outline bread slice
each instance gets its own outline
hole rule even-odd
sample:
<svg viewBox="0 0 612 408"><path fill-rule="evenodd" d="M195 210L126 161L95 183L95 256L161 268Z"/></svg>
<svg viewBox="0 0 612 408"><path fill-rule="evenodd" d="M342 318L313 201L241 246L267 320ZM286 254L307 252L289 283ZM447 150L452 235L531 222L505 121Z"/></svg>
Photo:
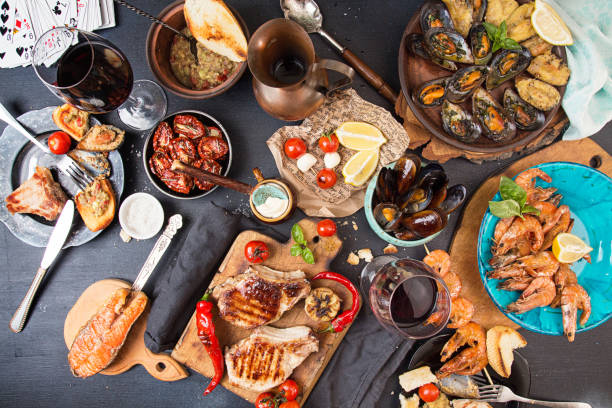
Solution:
<svg viewBox="0 0 612 408"><path fill-rule="evenodd" d="M492 408L491 405L486 402L466 399L457 399L452 401L452 407L455 408Z"/></svg>
<svg viewBox="0 0 612 408"><path fill-rule="evenodd" d="M111 125L96 125L91 127L77 146L77 149L96 152L108 152L116 149L124 142L125 133L123 130Z"/></svg>
<svg viewBox="0 0 612 408"><path fill-rule="evenodd" d="M76 206L87 228L94 232L105 228L111 223L114 218L116 207L115 193L108 179L103 178L94 180L84 191L79 192L75 198Z"/></svg>
<svg viewBox="0 0 612 408"><path fill-rule="evenodd" d="M418 395L419 394L414 394L409 398L405 397L402 393L399 394L400 408L419 408L420 399Z"/></svg>
<svg viewBox="0 0 612 408"><path fill-rule="evenodd" d="M78 109L68 104L64 104L64 105L57 107L52 114L52 118L55 124L62 130L69 134L73 138L78 141L81 141L89 128L89 113Z"/></svg>
<svg viewBox="0 0 612 408"><path fill-rule="evenodd" d="M487 357L492 368L502 377L508 378L511 373L511 367L514 359L513 350L519 348L525 347L527 344L526 340L514 329L504 326L496 326L488 330L486 343L487 347Z"/></svg>
<svg viewBox="0 0 612 408"><path fill-rule="evenodd" d="M189 29L198 42L202 43L208 49L218 54L225 56L231 60L237 62L242 62L246 60L247 54L247 41L238 21L223 1L219 0L186 0L184 7L184 15Z"/></svg>
<svg viewBox="0 0 612 408"><path fill-rule="evenodd" d="M425 366L406 372L399 376L399 382L404 391L408 393L418 388L423 385L430 383L437 383L438 381L437 377L432 373L429 366Z"/></svg>

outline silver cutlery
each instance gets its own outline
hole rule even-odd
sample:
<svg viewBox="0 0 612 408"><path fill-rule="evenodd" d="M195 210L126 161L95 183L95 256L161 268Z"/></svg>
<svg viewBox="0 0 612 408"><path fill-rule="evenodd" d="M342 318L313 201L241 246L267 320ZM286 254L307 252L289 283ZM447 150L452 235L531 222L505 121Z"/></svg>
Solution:
<svg viewBox="0 0 612 408"><path fill-rule="evenodd" d="M75 209L73 200L67 200L52 232L40 265L32 282L25 296L13 316L9 324L10 329L16 333L20 332L24 327L32 301L45 275L47 270L53 262L62 248L71 228Z"/></svg>
<svg viewBox="0 0 612 408"><path fill-rule="evenodd" d="M479 400L486 402L501 402L516 401L528 404L557 408L592 408L588 403L576 402L557 402L536 400L522 397L517 395L507 387L502 385L484 385L479 387Z"/></svg>

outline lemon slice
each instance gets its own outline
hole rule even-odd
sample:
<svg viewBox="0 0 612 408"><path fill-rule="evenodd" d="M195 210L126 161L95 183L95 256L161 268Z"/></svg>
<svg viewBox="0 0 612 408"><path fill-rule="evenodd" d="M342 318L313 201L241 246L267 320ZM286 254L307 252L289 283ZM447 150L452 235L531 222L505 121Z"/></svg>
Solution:
<svg viewBox="0 0 612 408"><path fill-rule="evenodd" d="M535 4L535 8L531 16L532 25L539 36L545 41L553 45L569 45L573 44L573 40L571 32L562 19L553 8L542 0L536 0Z"/></svg>
<svg viewBox="0 0 612 408"><path fill-rule="evenodd" d="M358 152L351 157L343 167L342 172L346 183L355 186L361 186L369 179L376 170L379 159L379 152L377 148L373 150L363 150Z"/></svg>
<svg viewBox="0 0 612 408"><path fill-rule="evenodd" d="M552 247L552 252L559 262L564 263L570 263L578 261L587 254L594 250L585 243L578 237L569 233L560 233L554 239Z"/></svg>
<svg viewBox="0 0 612 408"><path fill-rule="evenodd" d="M350 149L360 151L377 149L378 148L387 141L382 132L376 127L368 123L362 122L345 122L340 127L335 130L336 135L342 145Z"/></svg>

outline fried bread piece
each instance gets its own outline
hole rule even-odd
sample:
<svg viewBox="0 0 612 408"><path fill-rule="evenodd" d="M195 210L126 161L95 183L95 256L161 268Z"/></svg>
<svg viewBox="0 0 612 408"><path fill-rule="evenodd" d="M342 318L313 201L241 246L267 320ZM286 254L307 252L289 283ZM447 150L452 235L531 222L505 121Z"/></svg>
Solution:
<svg viewBox="0 0 612 408"><path fill-rule="evenodd" d="M76 206L87 228L94 232L105 228L111 223L114 218L116 207L115 194L109 180L105 178L96 179L83 191L79 192L75 198Z"/></svg>
<svg viewBox="0 0 612 408"><path fill-rule="evenodd" d="M89 128L89 113L81 110L68 104L65 104L55 109L52 115L52 118L55 124L62 130L69 134L73 138L78 141L81 141Z"/></svg>

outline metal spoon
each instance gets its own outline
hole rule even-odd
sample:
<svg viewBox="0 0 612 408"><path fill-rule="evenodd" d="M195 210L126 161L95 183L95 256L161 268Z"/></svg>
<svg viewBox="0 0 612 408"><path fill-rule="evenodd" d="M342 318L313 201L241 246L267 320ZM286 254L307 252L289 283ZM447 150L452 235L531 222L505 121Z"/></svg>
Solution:
<svg viewBox="0 0 612 408"><path fill-rule="evenodd" d="M322 28L323 17L317 4L314 0L280 0L280 6L283 11L285 18L291 19L299 24L309 33L318 33L334 47L349 64L371 85L382 95L394 104L397 98L397 93L377 74L355 54L340 44L324 30Z"/></svg>
<svg viewBox="0 0 612 408"><path fill-rule="evenodd" d="M178 35L182 37L188 41L190 45L190 51L194 57L196 65L198 64L197 41L194 37L190 37L178 30L148 13L122 0L113 0L118 4L122 5L138 14L144 16L148 18L152 21L172 31Z"/></svg>

